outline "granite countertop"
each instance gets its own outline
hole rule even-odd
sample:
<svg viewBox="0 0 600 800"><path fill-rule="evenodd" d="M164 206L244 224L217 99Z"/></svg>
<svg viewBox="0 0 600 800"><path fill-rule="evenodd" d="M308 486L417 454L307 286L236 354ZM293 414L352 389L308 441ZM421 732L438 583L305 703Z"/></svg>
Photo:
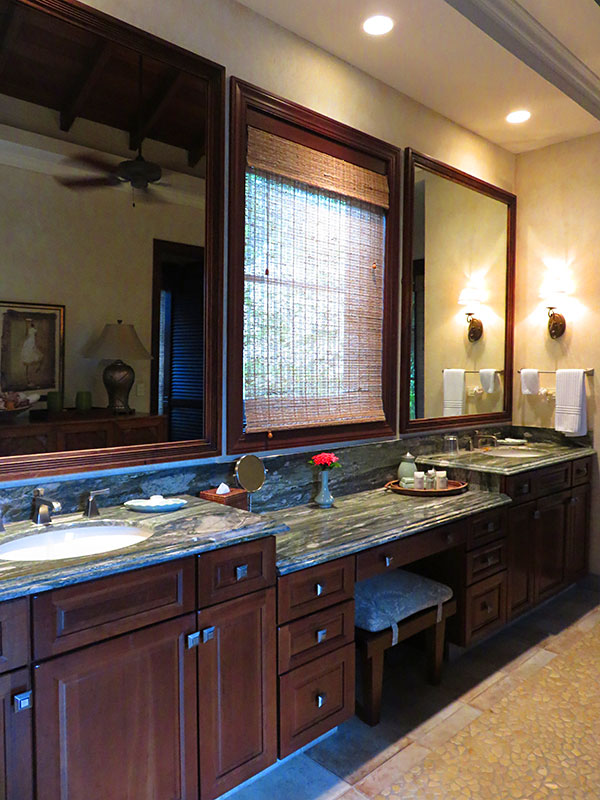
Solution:
<svg viewBox="0 0 600 800"><path fill-rule="evenodd" d="M50 526L38 526L28 521L9 524L0 536L0 545L24 535L43 532L52 526L56 528L76 524L103 524L119 522L152 529L154 533L148 539L122 549L77 558L46 561L12 561L0 560L0 601L94 579L259 538L285 530L278 520L192 497L183 496L189 503L179 511L156 513L137 513L121 506L100 508L101 517L86 521L80 513L55 516Z"/></svg>
<svg viewBox="0 0 600 800"><path fill-rule="evenodd" d="M462 469L508 476L531 470L581 458L586 456L595 455L596 451L592 447L574 446L567 446L544 442L532 442L512 449L521 451L525 454L528 450L532 451L531 455L510 457L494 455L494 447L471 451L461 451L454 456L447 453L436 453L418 456L417 463L423 465L450 468L454 467ZM533 453L542 451L543 455Z"/></svg>
<svg viewBox="0 0 600 800"><path fill-rule="evenodd" d="M321 509L313 505L301 506L281 510L271 516L273 520L290 528L276 536L278 574L285 574L347 555L493 508L511 504L511 499L507 495L471 489L461 495L426 498L395 494L382 488L337 498L332 509Z"/></svg>

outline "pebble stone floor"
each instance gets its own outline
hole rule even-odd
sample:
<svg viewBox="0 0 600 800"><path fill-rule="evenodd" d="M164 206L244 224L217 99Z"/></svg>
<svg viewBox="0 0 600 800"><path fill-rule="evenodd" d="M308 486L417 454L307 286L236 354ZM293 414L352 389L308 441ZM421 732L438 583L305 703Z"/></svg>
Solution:
<svg viewBox="0 0 600 800"><path fill-rule="evenodd" d="M385 679L382 722L372 729L355 718L340 726L336 733L229 795L232 800L486 800L600 800L600 580L588 579L446 665L442 685L434 688L425 683L423 657L414 646L402 645L389 653Z"/></svg>

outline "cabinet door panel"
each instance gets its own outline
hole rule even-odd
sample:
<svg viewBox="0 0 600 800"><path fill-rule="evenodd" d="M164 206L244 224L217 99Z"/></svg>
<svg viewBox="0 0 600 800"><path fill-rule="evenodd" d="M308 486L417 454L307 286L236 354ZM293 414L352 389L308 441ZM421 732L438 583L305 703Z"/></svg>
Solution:
<svg viewBox="0 0 600 800"><path fill-rule="evenodd" d="M216 797L273 763L276 757L276 669L275 636L275 589L271 588L200 611L198 617L201 634L198 652L199 687L201 797L205 800Z"/></svg>
<svg viewBox="0 0 600 800"><path fill-rule="evenodd" d="M0 799L5 800L33 800L32 774L32 712L30 708L19 711L15 710L15 696L28 691L30 687L28 670L21 670L0 676Z"/></svg>
<svg viewBox="0 0 600 800"><path fill-rule="evenodd" d="M571 581L583 576L587 573L588 563L588 542L590 485L584 485L573 489L568 509L567 534L565 560L565 576L567 580Z"/></svg>
<svg viewBox="0 0 600 800"><path fill-rule="evenodd" d="M570 499L570 492L564 492L540 499L537 505L539 515L536 524L535 567L535 596L538 601L543 599L558 590L564 581L565 549L567 514L567 505Z"/></svg>
<svg viewBox="0 0 600 800"><path fill-rule="evenodd" d="M46 800L198 800L197 757L196 649L186 650L186 635L194 631L195 615L190 614L116 639L50 660L37 667L34 673L38 789L44 788L39 797Z"/></svg>
<svg viewBox="0 0 600 800"><path fill-rule="evenodd" d="M509 509L507 542L508 548L508 610L509 618L513 617L527 609L533 604L534 596L534 552L536 517L536 502L532 502Z"/></svg>
<svg viewBox="0 0 600 800"><path fill-rule="evenodd" d="M29 598L20 598L0 603L0 674L26 665L29 661Z"/></svg>

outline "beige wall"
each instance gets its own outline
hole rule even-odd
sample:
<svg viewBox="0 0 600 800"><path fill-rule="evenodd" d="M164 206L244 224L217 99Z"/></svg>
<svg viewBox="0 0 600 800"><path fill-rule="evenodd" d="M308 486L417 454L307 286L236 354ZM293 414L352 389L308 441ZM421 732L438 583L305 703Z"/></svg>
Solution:
<svg viewBox="0 0 600 800"><path fill-rule="evenodd" d="M224 65L228 76L233 75L402 147L410 146L509 190L513 190L515 156L473 134L362 72L231 0L113 0L91 0L87 4Z"/></svg>
<svg viewBox="0 0 600 800"><path fill-rule="evenodd" d="M526 367L544 369L596 367L597 375L600 368L600 224L600 134L522 154L517 160L518 223L517 232L517 290L515 342L515 369ZM563 307L568 329L562 339L552 340L547 333L547 314L540 292L546 278L554 273L563 278L571 292ZM514 421L518 424L554 427L554 402L521 395L518 379L515 383ZM591 568L600 574L600 501L597 470L595 470L592 509ZM588 424L591 431L598 414L599 376L588 380ZM554 388L554 377L544 377L544 385ZM595 436L596 447L600 444Z"/></svg>
<svg viewBox="0 0 600 800"><path fill-rule="evenodd" d="M504 369L506 268L507 237L506 226L506 206L499 201L425 171L424 175L425 187L425 370L425 417L440 417L443 413L443 393L442 372L446 367L477 371L483 368ZM465 414L499 412L503 406L503 377L497 393L472 395L473 388L480 387L479 376L469 373L466 377L467 391ZM465 308L457 304L462 290L473 286L481 291L482 302L478 315L485 327L480 341L472 343L468 341Z"/></svg>
<svg viewBox="0 0 600 800"><path fill-rule="evenodd" d="M101 332L105 323L121 319L134 325L144 345L150 350L153 240L157 239L202 245L204 241L204 214L200 208L165 203L148 205L140 198L133 209L130 192L118 189L90 191L82 195L60 186L51 176L9 166L0 166L0 265L2 300L62 304L66 306L65 368L65 403L72 406L76 390L93 390L95 405L106 405L106 393L101 381L101 368L97 361L84 358L83 351ZM136 372L137 385L143 384L144 396L138 396L135 385L129 401L139 411L147 411L149 404L149 362L137 362L132 365Z"/></svg>

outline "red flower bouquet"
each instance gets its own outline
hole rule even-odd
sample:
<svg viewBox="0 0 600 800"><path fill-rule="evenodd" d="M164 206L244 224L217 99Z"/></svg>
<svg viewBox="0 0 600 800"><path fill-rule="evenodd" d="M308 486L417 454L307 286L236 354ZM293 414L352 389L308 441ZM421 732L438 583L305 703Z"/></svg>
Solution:
<svg viewBox="0 0 600 800"><path fill-rule="evenodd" d="M338 457L333 453L323 452L312 457L309 462L311 465L316 466L321 470L329 470L329 469L341 467Z"/></svg>

